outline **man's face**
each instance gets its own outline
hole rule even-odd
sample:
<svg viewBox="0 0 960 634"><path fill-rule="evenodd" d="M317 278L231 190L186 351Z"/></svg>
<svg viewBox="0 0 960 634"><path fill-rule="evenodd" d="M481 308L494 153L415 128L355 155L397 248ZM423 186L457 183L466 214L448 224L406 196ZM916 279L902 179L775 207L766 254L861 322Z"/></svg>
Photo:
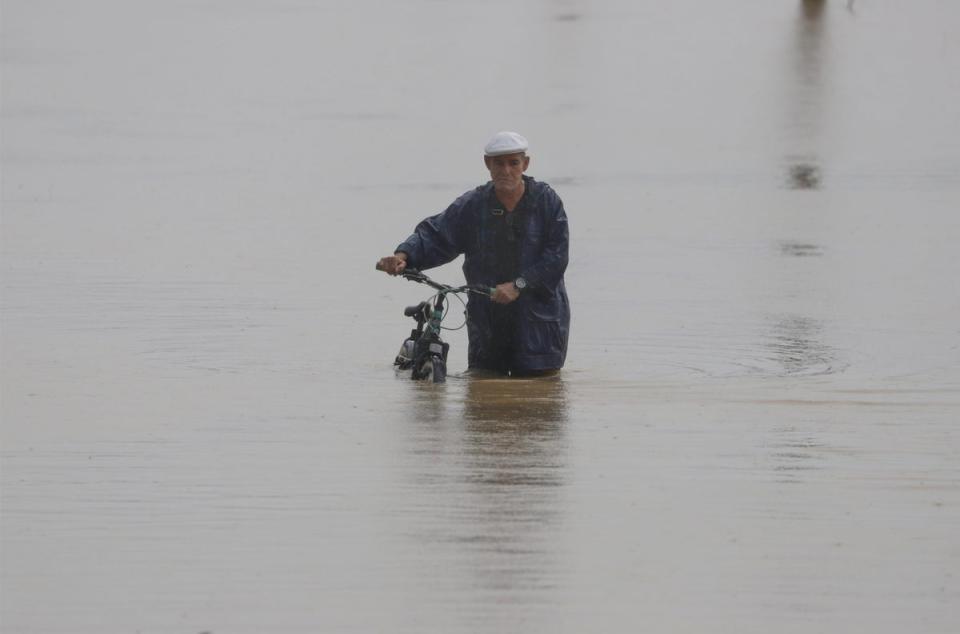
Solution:
<svg viewBox="0 0 960 634"><path fill-rule="evenodd" d="M512 191L522 184L522 176L529 164L530 158L521 152L512 154L490 157L485 157L485 163L490 173L493 182L496 189L506 191Z"/></svg>

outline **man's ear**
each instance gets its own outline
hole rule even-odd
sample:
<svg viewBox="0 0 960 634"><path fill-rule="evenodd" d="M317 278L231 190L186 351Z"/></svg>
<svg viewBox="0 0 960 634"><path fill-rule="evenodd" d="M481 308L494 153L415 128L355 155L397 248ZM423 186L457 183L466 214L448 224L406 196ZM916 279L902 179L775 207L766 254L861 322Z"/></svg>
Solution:
<svg viewBox="0 0 960 634"><path fill-rule="evenodd" d="M529 166L530 162L530 157L526 155L524 155L524 163L523 172L527 172L526 171Z"/></svg>
<svg viewBox="0 0 960 634"><path fill-rule="evenodd" d="M487 169L489 170L490 168L490 161L491 161L490 157L489 157L485 155L483 158L484 158L484 163Z"/></svg>

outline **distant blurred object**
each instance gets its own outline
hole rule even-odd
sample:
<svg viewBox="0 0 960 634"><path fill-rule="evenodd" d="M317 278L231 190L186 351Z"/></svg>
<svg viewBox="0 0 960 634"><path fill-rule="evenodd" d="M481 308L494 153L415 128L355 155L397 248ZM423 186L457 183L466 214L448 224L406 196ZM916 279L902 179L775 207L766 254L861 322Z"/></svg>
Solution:
<svg viewBox="0 0 960 634"><path fill-rule="evenodd" d="M826 6L826 0L802 0L804 16L809 19L815 19L819 18Z"/></svg>
<svg viewBox="0 0 960 634"><path fill-rule="evenodd" d="M798 189L807 190L818 189L821 182L820 168L816 165L807 163L797 163L789 166L788 175L788 186L792 189Z"/></svg>

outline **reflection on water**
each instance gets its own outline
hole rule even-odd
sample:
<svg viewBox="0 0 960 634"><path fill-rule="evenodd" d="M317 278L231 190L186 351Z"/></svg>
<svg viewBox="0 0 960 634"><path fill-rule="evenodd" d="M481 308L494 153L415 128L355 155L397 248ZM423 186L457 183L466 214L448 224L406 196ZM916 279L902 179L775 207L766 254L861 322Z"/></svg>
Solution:
<svg viewBox="0 0 960 634"><path fill-rule="evenodd" d="M800 315L781 315L773 319L766 337L766 346L772 354L772 358L780 368L778 375L805 375L830 374L837 371L835 354L831 348L823 343L822 336L823 325L820 321Z"/></svg>
<svg viewBox="0 0 960 634"><path fill-rule="evenodd" d="M563 380L558 377L526 380L508 379L474 379L469 381L464 400L464 417L466 424L467 455L472 456L473 475L471 481L499 485L524 484L543 486L560 485L559 469L563 466L558 453L562 443L562 434L566 416L566 399Z"/></svg>
<svg viewBox="0 0 960 634"><path fill-rule="evenodd" d="M816 164L808 163L802 158L798 158L788 166L788 184L791 189L806 190L818 189L821 182L820 168Z"/></svg>
<svg viewBox="0 0 960 634"><path fill-rule="evenodd" d="M561 373L550 377L526 379L477 378L468 380L466 394L464 400L465 416L468 420L483 424L494 423L510 425L521 424L526 430L544 428L557 430L567 415L567 399L564 379Z"/></svg>
<svg viewBox="0 0 960 634"><path fill-rule="evenodd" d="M808 20L814 21L818 21L822 15L826 5L826 0L802 0L801 4L803 16Z"/></svg>
<svg viewBox="0 0 960 634"><path fill-rule="evenodd" d="M416 460L415 475L420 493L430 492L430 499L417 501L417 523L421 526L410 535L415 541L445 549L460 570L447 570L443 573L516 601L518 592L533 591L549 583L557 566L555 535L561 528L561 488L567 461L564 429L567 421L567 403L564 381L558 377L531 380L453 377L446 387L430 386L418 393L415 438L408 446Z"/></svg>
<svg viewBox="0 0 960 634"><path fill-rule="evenodd" d="M563 438L566 419L566 402L563 382L559 379L531 380L502 380L478 379L469 381L464 399L465 440L463 453L464 475L467 482L465 502L472 508L472 518L456 532L480 555L474 566L477 585L506 592L543 587L556 582L557 546L553 536L561 529L562 507L558 487L563 484L563 473L566 462ZM500 557L493 559L483 556L498 552Z"/></svg>
<svg viewBox="0 0 960 634"><path fill-rule="evenodd" d="M819 245L789 241L784 241L780 243L780 251L782 255L789 257L818 257L823 255L823 250Z"/></svg>
<svg viewBox="0 0 960 634"><path fill-rule="evenodd" d="M793 73L795 81L789 83L791 93L789 99L790 120L788 124L795 137L790 141L794 146L785 158L786 166L786 186L791 189L802 190L815 190L820 188L822 181L820 162L816 146L821 126L820 122L823 96L823 59L826 46L825 23L826 0L802 0L799 15L794 28Z"/></svg>
<svg viewBox="0 0 960 634"><path fill-rule="evenodd" d="M791 484L796 484L804 482L804 473L821 469L822 455L825 449L824 444L816 439L810 429L805 429L794 425L774 427L771 431L774 437L769 448L770 452L771 467L778 483Z"/></svg>

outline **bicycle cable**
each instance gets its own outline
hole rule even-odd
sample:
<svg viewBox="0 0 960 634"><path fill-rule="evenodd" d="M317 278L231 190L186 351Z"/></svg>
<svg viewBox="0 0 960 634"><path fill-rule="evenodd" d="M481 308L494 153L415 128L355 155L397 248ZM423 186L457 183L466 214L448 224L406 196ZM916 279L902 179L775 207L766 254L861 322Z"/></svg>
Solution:
<svg viewBox="0 0 960 634"><path fill-rule="evenodd" d="M460 295L459 293L448 293L447 295L452 294L458 299L462 305L464 309L464 318L463 323L456 327L446 327L441 324L441 329L443 330L454 331L462 329L466 326L467 320L466 307L466 303ZM449 312L449 311L444 312L444 319ZM447 304L449 305L449 300L447 300Z"/></svg>

